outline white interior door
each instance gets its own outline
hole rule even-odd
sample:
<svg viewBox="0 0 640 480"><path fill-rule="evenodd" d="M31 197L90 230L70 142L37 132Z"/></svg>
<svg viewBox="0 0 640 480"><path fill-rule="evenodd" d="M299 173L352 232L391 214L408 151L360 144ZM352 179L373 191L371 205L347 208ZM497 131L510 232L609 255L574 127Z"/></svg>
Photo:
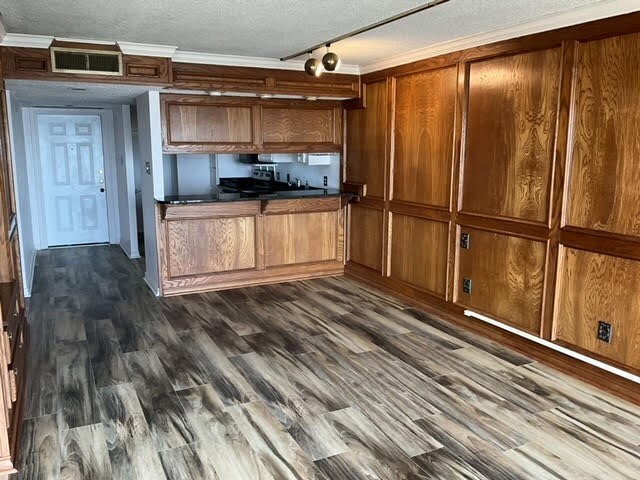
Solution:
<svg viewBox="0 0 640 480"><path fill-rule="evenodd" d="M99 115L58 115L40 114L38 118L38 135L46 221L47 243L50 246L109 242L109 234L106 201L104 163L101 122Z"/></svg>

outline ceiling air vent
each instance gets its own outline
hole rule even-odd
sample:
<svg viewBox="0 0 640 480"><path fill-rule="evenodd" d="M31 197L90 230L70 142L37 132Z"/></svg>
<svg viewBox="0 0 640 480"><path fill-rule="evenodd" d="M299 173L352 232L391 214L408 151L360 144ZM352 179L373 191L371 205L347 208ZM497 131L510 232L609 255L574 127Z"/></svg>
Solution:
<svg viewBox="0 0 640 480"><path fill-rule="evenodd" d="M122 55L120 51L89 50L69 48L51 47L52 67L52 72L69 73L80 73L96 75L122 75Z"/></svg>

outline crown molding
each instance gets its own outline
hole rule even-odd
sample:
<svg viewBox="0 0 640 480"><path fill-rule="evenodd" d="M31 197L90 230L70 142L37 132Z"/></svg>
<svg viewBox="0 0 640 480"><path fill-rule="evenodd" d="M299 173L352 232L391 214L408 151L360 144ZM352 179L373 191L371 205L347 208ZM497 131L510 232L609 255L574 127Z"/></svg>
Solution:
<svg viewBox="0 0 640 480"><path fill-rule="evenodd" d="M262 57L257 57L226 55L197 52L182 51L178 50L172 57L173 62L232 66L288 70L293 70L304 71L304 62L297 60L291 60L284 62L277 59ZM348 65L342 64L338 73L359 75L361 69L356 65Z"/></svg>
<svg viewBox="0 0 640 480"><path fill-rule="evenodd" d="M115 45L116 43L115 41L101 40L81 39L77 38L59 37L55 37L55 40L63 42L76 43L86 43L104 45Z"/></svg>
<svg viewBox="0 0 640 480"><path fill-rule="evenodd" d="M54 38L53 36L35 35L12 33L6 33L6 34L0 43L0 45L14 47L37 48L49 48L50 45Z"/></svg>
<svg viewBox="0 0 640 480"><path fill-rule="evenodd" d="M131 55L136 55L158 57L163 57L172 58L178 47L165 45L125 42L118 41L117 43L124 54Z"/></svg>
<svg viewBox="0 0 640 480"><path fill-rule="evenodd" d="M408 52L360 67L360 73L365 74L441 55L510 39L596 20L634 12L640 10L640 3L636 0L605 0L595 4L563 12L550 14L532 21L523 23L489 32L468 36L412 50Z"/></svg>

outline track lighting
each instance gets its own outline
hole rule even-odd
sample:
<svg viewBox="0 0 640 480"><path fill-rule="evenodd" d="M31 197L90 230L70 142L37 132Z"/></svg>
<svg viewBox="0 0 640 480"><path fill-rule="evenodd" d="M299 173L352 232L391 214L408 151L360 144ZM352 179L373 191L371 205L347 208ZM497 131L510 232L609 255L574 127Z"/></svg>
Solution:
<svg viewBox="0 0 640 480"><path fill-rule="evenodd" d="M325 45L327 49L327 53L323 56L322 61L323 66L326 71L332 72L338 69L341 63L340 57L335 53L329 51L330 44Z"/></svg>
<svg viewBox="0 0 640 480"><path fill-rule="evenodd" d="M323 70L322 64L320 60L311 56L313 52L309 51L308 53L309 57L305 63L304 68L307 74L318 77L322 74L322 68Z"/></svg>

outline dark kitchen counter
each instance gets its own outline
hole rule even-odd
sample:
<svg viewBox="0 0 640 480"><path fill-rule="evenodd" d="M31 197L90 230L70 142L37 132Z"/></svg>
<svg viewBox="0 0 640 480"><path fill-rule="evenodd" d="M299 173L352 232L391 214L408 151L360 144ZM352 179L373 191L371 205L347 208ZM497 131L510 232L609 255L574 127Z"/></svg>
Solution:
<svg viewBox="0 0 640 480"><path fill-rule="evenodd" d="M220 189L215 189L211 194L201 195L169 195L155 201L162 204L186 204L203 203L226 202L257 200L299 199L306 198L322 198L340 196L343 194L339 189L317 189L276 191L268 193L254 192L224 192Z"/></svg>

